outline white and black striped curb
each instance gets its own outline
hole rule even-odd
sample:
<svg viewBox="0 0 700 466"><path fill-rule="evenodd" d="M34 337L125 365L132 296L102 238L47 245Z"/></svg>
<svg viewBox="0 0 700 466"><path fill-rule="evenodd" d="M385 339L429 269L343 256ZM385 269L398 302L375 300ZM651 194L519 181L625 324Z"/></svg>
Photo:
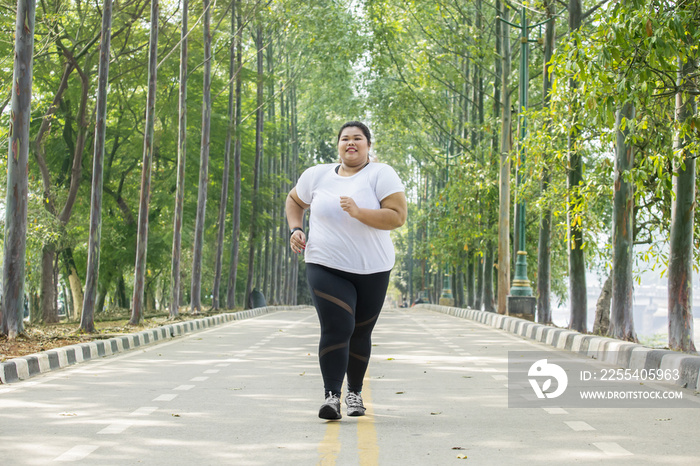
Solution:
<svg viewBox="0 0 700 466"><path fill-rule="evenodd" d="M531 322L523 319L484 311L427 304L418 304L416 307L435 311L462 318L468 319L561 349L566 350L597 359L624 369L641 370L671 369L679 371L680 378L674 383L685 388L696 390L700 387L700 357L668 350L648 348L642 345L605 337L584 334L574 331Z"/></svg>
<svg viewBox="0 0 700 466"><path fill-rule="evenodd" d="M252 318L275 312L303 309L309 306L269 306L236 312L220 314L213 316L170 324L136 333L57 348L39 353L16 358L0 363L0 384L12 383L27 379L40 374L56 370L85 361L124 352L208 328L223 324L227 322Z"/></svg>

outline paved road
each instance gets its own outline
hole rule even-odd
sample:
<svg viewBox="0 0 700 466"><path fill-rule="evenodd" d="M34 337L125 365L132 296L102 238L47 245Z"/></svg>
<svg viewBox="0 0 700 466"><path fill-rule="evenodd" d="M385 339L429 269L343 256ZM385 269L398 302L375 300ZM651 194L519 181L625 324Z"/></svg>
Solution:
<svg viewBox="0 0 700 466"><path fill-rule="evenodd" d="M551 348L474 322L426 310L384 310L375 331L373 356L364 392L368 416L329 422L316 418L323 395L316 354L318 326L313 309L274 313L244 321L238 321L116 357L93 361L26 381L0 387L0 460L3 465L42 465L63 462L92 465L221 465L301 465L600 464L699 464L700 405L694 392L684 390L689 408L677 409L508 408L507 370L509 350L558 352Z"/></svg>

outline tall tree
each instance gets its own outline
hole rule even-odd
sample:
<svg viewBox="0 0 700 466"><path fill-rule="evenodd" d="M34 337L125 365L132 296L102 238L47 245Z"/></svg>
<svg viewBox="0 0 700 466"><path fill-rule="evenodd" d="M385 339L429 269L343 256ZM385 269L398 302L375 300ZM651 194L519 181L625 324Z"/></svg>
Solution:
<svg viewBox="0 0 700 466"><path fill-rule="evenodd" d="M260 202L259 197L259 170L261 162L263 150L264 106L264 73L263 62L264 50L262 25L260 23L256 29L255 42L257 53L257 85L256 136L254 169L253 176L252 208L250 221L248 270L247 283L245 297L245 308L253 308L252 296L253 284L255 273L255 255L257 236L257 221L258 207Z"/></svg>
<svg viewBox="0 0 700 466"><path fill-rule="evenodd" d="M509 89L511 68L511 51L508 27L502 24L500 28L502 67L502 102L501 106L502 116L500 154L498 234L498 285L497 308L499 314L507 314L507 295L510 288L510 247L509 243L510 227L510 161L512 120L511 109L511 98ZM502 16L504 21L508 21L510 13L508 5L503 5Z"/></svg>
<svg viewBox="0 0 700 466"><path fill-rule="evenodd" d="M551 234L552 212L550 206L545 206L541 212L538 245L537 301L537 321L541 323L552 323L552 318L550 293L551 295ZM546 110L550 108L551 94L553 78L551 61L555 45L556 19L555 0L546 0L545 5L547 21L545 28L543 62L543 104ZM549 188L551 177L547 163L542 167L541 184L541 191L544 196ZM551 118L546 118L545 123L546 127L551 127Z"/></svg>
<svg viewBox="0 0 700 466"><path fill-rule="evenodd" d="M77 61L88 53L92 39L88 45L77 51L69 49L59 39L56 44L64 57L64 72L52 103L44 116L34 141L34 155L41 174L44 193L44 207L61 227L65 227L71 219L82 177L82 161L88 129L87 112L89 93L89 77ZM59 210L53 187L52 177L46 155L45 138L50 131L55 114L61 106L65 109L65 124L63 134L65 142L72 154L72 162L69 175L70 185L63 207ZM58 322L58 311L56 305L56 241L50 240L44 244L42 252L42 313L44 322ZM70 106L63 101L69 85L69 80L74 70L77 72L81 85L79 109L75 119L70 113ZM73 120L77 123L78 130L74 141L72 125ZM76 296L82 295L82 291L73 290ZM100 39L98 34L93 41Z"/></svg>
<svg viewBox="0 0 700 466"><path fill-rule="evenodd" d="M28 176L29 128L31 113L34 37L36 4L34 0L18 0L15 33L15 44L11 104L11 116L9 136L9 147L6 202L5 207L5 224L2 309L0 319L0 332L12 340L23 331L25 262L28 198Z"/></svg>
<svg viewBox="0 0 700 466"><path fill-rule="evenodd" d="M229 79L228 122L224 153L224 163L218 220L217 247L215 259L215 265L212 308L217 310L220 306L219 299L223 257L224 237L226 227L226 215L227 209L229 188L231 148L233 136L233 132L235 128L235 95L234 82L236 71L236 39L236 1L234 0L232 4L231 23L231 35L232 39L230 48L229 63Z"/></svg>
<svg viewBox="0 0 700 466"><path fill-rule="evenodd" d="M148 87L146 109L146 121L144 135L142 170L139 210L133 297L132 302L132 312L129 325L138 325L143 321L145 280L146 276L146 266L149 220L149 213L151 193L151 179L154 144L154 127L157 81L157 54L159 23L158 19L159 9L159 0L151 0L151 11L148 76Z"/></svg>
<svg viewBox="0 0 700 466"><path fill-rule="evenodd" d="M235 40L236 56L235 105L235 116L233 132L235 137L234 152L234 190L233 210L232 214L233 222L228 282L227 287L227 308L232 310L235 306L235 301L237 274L239 255L240 219L241 203L241 185L242 181L241 164L241 136L240 132L242 95L242 26L241 1L235 0L232 14L236 14L236 33Z"/></svg>
<svg viewBox="0 0 700 466"><path fill-rule="evenodd" d="M674 195L670 232L670 253L668 271L669 347L674 350L695 352L695 345L693 339L693 284L693 245L696 179L697 135L697 118L698 110L697 101L699 93L697 82L698 78L697 44L690 43L688 35L683 39L687 48L685 54L678 59L678 88L676 96L676 124L675 149L680 155L679 159L674 165L673 189Z"/></svg>
<svg viewBox="0 0 700 466"><path fill-rule="evenodd" d="M181 266L181 250L184 201L184 192L186 161L187 115L187 87L188 33L188 18L189 0L181 0L181 7L182 12L181 25L180 61L179 76L178 121L178 138L177 175L174 218L173 223L173 238L171 272L171 296L169 318L176 318L179 313L181 286L180 270Z"/></svg>
<svg viewBox="0 0 700 466"><path fill-rule="evenodd" d="M197 211L194 237L191 292L191 310L193 314L201 313L201 290L202 260L208 184L211 114L212 103L211 98L211 63L212 59L210 23L211 23L210 0L204 0L204 63L201 145Z"/></svg>
<svg viewBox="0 0 700 466"><path fill-rule="evenodd" d="M633 241L634 219L634 200L633 183L629 180L630 172L634 165L634 146L628 139L635 116L635 105L631 102L625 102L617 113L617 137L615 155L615 167L612 238L613 254L612 285L612 300L609 331L610 336L627 341L637 341L633 323L633 262L634 254Z"/></svg>
<svg viewBox="0 0 700 466"><path fill-rule="evenodd" d="M104 0L102 12L103 16L101 37L96 110L95 142L94 146L92 192L91 199L90 226L85 293L83 303L80 325L81 330L88 333L95 333L94 318L99 268L102 216L102 201L106 124L107 91L109 72L111 30L112 24L112 0Z"/></svg>
<svg viewBox="0 0 700 466"><path fill-rule="evenodd" d="M583 236L582 217L575 212L578 205L581 201L581 196L579 192L583 183L583 163L579 139L580 129L578 120L579 104L573 99L571 113L573 120L570 126L568 138L568 191L569 195L567 206L569 273L569 299L570 317L569 328L582 332L586 332L587 324L587 305L585 260L583 246ZM569 0L569 26L570 32L575 32L580 28L582 19L581 0ZM579 81L573 78L569 82L570 88L575 91L579 85Z"/></svg>
<svg viewBox="0 0 700 466"><path fill-rule="evenodd" d="M502 104L501 87L503 81L502 36L503 30L507 28L501 21L496 21L494 25L495 29L495 53L493 67L495 74L493 81L493 90L492 113L493 118L497 118L501 113L501 102ZM499 135L496 125L493 125L491 137L491 151L489 164L498 167L500 174L501 163L501 159ZM490 256L486 258L491 263L490 268L490 281L493 282L493 267L494 245L492 240L488 241L486 254ZM495 214L492 207L487 214L488 223L493 226ZM495 311L499 312L500 301L498 297L503 293L499 292L497 296L497 304L495 310L492 304L488 310L492 312ZM497 285L502 286L500 268L497 272ZM496 9L499 13L502 7L501 0L496 0ZM501 248L499 232L498 245L499 261ZM499 194L500 192L500 182L499 184ZM510 279L506 277L506 282ZM489 195L491 198L491 191Z"/></svg>

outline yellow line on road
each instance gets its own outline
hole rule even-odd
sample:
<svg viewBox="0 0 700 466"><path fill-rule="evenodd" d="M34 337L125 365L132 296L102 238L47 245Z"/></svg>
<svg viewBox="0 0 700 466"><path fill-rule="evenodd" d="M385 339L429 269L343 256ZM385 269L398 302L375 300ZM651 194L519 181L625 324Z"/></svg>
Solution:
<svg viewBox="0 0 700 466"><path fill-rule="evenodd" d="M340 429L341 425L340 422L334 421L330 421L326 423L327 425L326 432L324 437L318 448L320 458L318 464L322 466L333 466L336 464L336 460L340 451L341 445L339 439Z"/></svg>
<svg viewBox="0 0 700 466"><path fill-rule="evenodd" d="M340 432L343 424L347 424L356 418L357 422L357 445L360 466L374 466L379 464L379 449L372 402L369 373L365 377L362 395L366 410L365 416L354 418L349 418L344 416L342 422L334 421L330 421L326 423L326 431L323 439L318 447L319 459L318 465L323 466L335 466L337 460L341 449Z"/></svg>
<svg viewBox="0 0 700 466"><path fill-rule="evenodd" d="M364 380L362 395L366 410L365 416L358 418L357 429L357 438L359 454L359 462L360 466L373 466L379 464L379 449L372 402L369 373L367 373Z"/></svg>

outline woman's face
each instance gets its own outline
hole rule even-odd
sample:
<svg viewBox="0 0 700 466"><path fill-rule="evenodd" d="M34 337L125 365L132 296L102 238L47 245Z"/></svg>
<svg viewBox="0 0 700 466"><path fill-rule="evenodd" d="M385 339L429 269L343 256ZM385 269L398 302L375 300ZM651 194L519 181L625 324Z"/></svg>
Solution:
<svg viewBox="0 0 700 466"><path fill-rule="evenodd" d="M366 164L369 159L369 151L370 145L362 130L357 127L346 127L341 133L338 143L338 152L342 163L350 167L360 166Z"/></svg>

